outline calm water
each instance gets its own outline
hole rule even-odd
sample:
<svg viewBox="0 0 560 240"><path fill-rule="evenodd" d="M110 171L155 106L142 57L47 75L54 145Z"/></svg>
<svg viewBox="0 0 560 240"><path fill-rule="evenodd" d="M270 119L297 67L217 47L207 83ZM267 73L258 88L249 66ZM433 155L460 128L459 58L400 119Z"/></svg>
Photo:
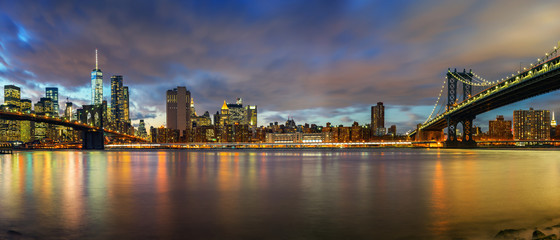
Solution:
<svg viewBox="0 0 560 240"><path fill-rule="evenodd" d="M373 150L321 150L169 151L91 152L69 151L34 151L0 156L0 239L8 237L7 230L19 231L25 239L323 239L412 239L491 238L502 229L545 227L560 223L560 158L557 151L543 150L471 150L379 149ZM548 232L558 234L557 228Z"/></svg>

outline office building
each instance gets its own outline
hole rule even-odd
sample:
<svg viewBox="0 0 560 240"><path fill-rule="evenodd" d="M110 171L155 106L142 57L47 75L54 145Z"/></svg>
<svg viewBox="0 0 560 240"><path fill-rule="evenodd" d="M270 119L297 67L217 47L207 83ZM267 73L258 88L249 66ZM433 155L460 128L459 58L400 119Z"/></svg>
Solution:
<svg viewBox="0 0 560 240"><path fill-rule="evenodd" d="M550 140L550 128L551 124L550 113L548 110L534 110L531 107L530 110L518 110L514 111L513 128L513 136L515 140Z"/></svg>
<svg viewBox="0 0 560 240"><path fill-rule="evenodd" d="M391 125L391 127L387 130L389 131L387 131L389 135L396 136L397 134L396 125Z"/></svg>
<svg viewBox="0 0 560 240"><path fill-rule="evenodd" d="M254 129L256 128L258 123L257 114L257 106L255 105L248 105L247 108L247 114L248 124Z"/></svg>
<svg viewBox="0 0 560 240"><path fill-rule="evenodd" d="M227 106L229 114L229 123L232 124L240 124L244 125L248 124L247 117L247 109L243 107L242 99L241 98L237 98L236 103L228 103Z"/></svg>
<svg viewBox="0 0 560 240"><path fill-rule="evenodd" d="M498 115L495 120L493 120L489 121L489 130L488 134L490 139L501 140L508 140L513 138L512 131L511 132L512 126L512 121L508 120L506 121L503 116L504 115Z"/></svg>
<svg viewBox="0 0 560 240"><path fill-rule="evenodd" d="M95 65L96 63L95 68L91 73L92 95L91 104L94 105L101 105L103 100L103 79L102 72L98 65L98 59L97 50L96 48L95 55L96 60Z"/></svg>
<svg viewBox="0 0 560 240"><path fill-rule="evenodd" d="M378 102L376 106L372 106L371 109L371 127L374 132L374 135L379 136L384 135L385 133L384 118L384 109L383 102Z"/></svg>
<svg viewBox="0 0 560 240"><path fill-rule="evenodd" d="M229 109L228 105L224 99L224 102L221 109L219 121L220 124L218 125L222 126L230 124L230 116Z"/></svg>
<svg viewBox="0 0 560 240"><path fill-rule="evenodd" d="M73 117L73 103L71 102L66 102L65 112L64 115L65 119L70 120L74 120Z"/></svg>
<svg viewBox="0 0 560 240"><path fill-rule="evenodd" d="M116 123L117 121L121 121L124 117L124 99L123 80L123 76L117 75L115 75L111 77L111 106L110 110L111 112L111 119L110 119L112 123Z"/></svg>
<svg viewBox="0 0 560 240"><path fill-rule="evenodd" d="M148 135L147 137L147 131L146 129L144 120L140 120L139 123L138 131L137 132L137 136L141 138L147 139Z"/></svg>
<svg viewBox="0 0 560 240"><path fill-rule="evenodd" d="M47 87L46 90L46 98L50 98L52 100L53 104L53 110L52 114L53 116L57 116L60 114L59 111L58 91L58 88L54 87Z"/></svg>
<svg viewBox="0 0 560 240"><path fill-rule="evenodd" d="M129 101L129 90L127 86L123 86L123 76L119 75L113 75L111 78L111 102L109 124L113 128L119 131L124 132L129 132L130 130Z"/></svg>
<svg viewBox="0 0 560 240"><path fill-rule="evenodd" d="M193 127L211 126L212 125L212 121L210 115L208 111L206 111L203 115L199 116L192 115L192 121Z"/></svg>
<svg viewBox="0 0 560 240"><path fill-rule="evenodd" d="M123 120L128 123L130 122L129 103L129 90L128 86L123 86L123 118L124 118Z"/></svg>
<svg viewBox="0 0 560 240"><path fill-rule="evenodd" d="M166 120L167 128L170 129L180 130L180 136L183 137L185 131L189 134L192 126L191 121L191 115L190 100L191 96L189 91L183 86L179 86L172 90L168 90L166 94Z"/></svg>
<svg viewBox="0 0 560 240"><path fill-rule="evenodd" d="M31 113L32 109L32 104L31 100L27 99L21 99L20 102L20 111L23 112L27 113Z"/></svg>
<svg viewBox="0 0 560 240"><path fill-rule="evenodd" d="M14 110L19 111L20 105L20 103L21 91L19 87L12 85L5 85L4 88L4 103L9 110Z"/></svg>

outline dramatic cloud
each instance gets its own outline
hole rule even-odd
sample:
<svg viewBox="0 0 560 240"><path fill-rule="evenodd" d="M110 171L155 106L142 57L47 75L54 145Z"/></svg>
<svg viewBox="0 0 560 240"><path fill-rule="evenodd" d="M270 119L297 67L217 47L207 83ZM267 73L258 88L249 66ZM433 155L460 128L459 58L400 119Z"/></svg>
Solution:
<svg viewBox="0 0 560 240"><path fill-rule="evenodd" d="M0 84L15 84L22 87L24 97L38 101L47 86L59 87L62 102L67 98L78 104L88 104L91 97L89 74L94 67L94 48L100 51L100 68L104 71L105 96L109 96L109 80L111 75L123 75L125 83L131 90L131 109L133 120L146 119L147 125L164 125L165 91L180 85L187 86L193 95L198 113L218 111L224 99L231 101L242 96L245 104L258 105L260 125L275 121L284 122L289 115L299 124L306 122L324 125L328 120L334 124L369 123L369 107L382 100L387 107L387 124L396 124L401 133L426 119L437 97L447 68L470 69L489 79L498 79L523 67L557 44L560 34L560 23L555 10L560 8L560 2L554 1L429 1L284 1L153 1L0 1ZM554 93L504 108L510 116L510 108L519 109L535 104L547 109L560 110ZM483 125L496 114L492 112L476 118Z"/></svg>

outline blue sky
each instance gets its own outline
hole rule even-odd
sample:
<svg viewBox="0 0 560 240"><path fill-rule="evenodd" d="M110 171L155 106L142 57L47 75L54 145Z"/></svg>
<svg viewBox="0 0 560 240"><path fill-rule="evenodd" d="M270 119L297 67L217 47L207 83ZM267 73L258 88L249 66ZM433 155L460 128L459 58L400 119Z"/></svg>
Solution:
<svg viewBox="0 0 560 240"><path fill-rule="evenodd" d="M165 91L179 85L187 87L193 95L198 113L215 113L224 101L233 102L236 97L242 97L245 104L258 105L260 126L276 121L283 122L290 116L300 123L308 122L323 125L327 122L349 125L354 121L364 124L369 122L370 106L380 101L387 107L386 125L396 124L399 132L405 132L428 116L440 90L447 68L470 69L490 80L502 78L539 57L560 41L560 23L557 19L558 1L243 1L23 1L0 1L0 84L14 84L22 87L22 96L37 101L47 86L59 87L61 101L69 100L78 104L88 104L90 97L90 73L95 65L94 50L99 48L100 66L104 73L105 95L108 99L110 75L123 75L125 83L131 90L131 109L133 120L145 119L148 124L158 126L164 124ZM475 124L484 126L499 113L511 118L512 110L532 107L560 112L558 93L553 92L477 116Z"/></svg>

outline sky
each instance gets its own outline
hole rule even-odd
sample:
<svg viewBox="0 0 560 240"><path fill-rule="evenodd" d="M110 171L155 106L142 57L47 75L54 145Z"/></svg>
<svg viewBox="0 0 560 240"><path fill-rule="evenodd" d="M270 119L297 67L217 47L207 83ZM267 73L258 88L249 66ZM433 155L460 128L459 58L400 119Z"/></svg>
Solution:
<svg viewBox="0 0 560 240"><path fill-rule="evenodd" d="M90 104L91 94L90 74L95 65L95 48L99 50L99 66L104 74L104 98L110 100L110 75L124 75L124 84L130 87L131 117L134 124L143 119L151 126L165 125L165 91L184 85L191 91L197 114L217 112L224 101L233 102L240 96L245 105L258 105L259 126L293 117L297 124L312 123L323 125L327 123L350 125L355 121L363 125L370 122L370 107L381 101L386 107L386 127L395 124L399 133L404 133L425 120L432 111L448 68L469 69L489 80L496 80L515 72L550 51L560 41L559 1L500 0L496 1L414 1L410 0L380 1L313 1L288 0L276 1L180 1L164 0L156 1L116 0L85 1L9 0L0 2L0 85L13 84L22 87L22 97L38 101L47 87L58 87L62 107L66 99L79 105ZM534 108L560 112L559 93L553 92L476 116L475 125L485 126L500 113L511 120L512 110Z"/></svg>

